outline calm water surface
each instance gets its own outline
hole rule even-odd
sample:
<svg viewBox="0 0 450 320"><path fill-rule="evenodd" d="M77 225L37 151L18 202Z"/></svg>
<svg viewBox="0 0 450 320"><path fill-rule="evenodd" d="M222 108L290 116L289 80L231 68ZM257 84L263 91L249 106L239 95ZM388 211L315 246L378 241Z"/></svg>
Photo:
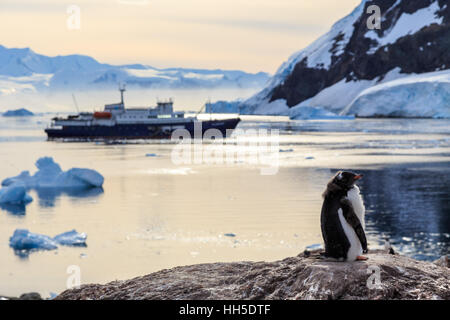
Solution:
<svg viewBox="0 0 450 320"><path fill-rule="evenodd" d="M26 170L35 171L34 163L40 156L52 156L64 170L74 167L94 168L105 176L103 189L79 190L30 190L34 201L25 207L0 206L0 294L14 295L35 290L46 296L65 290L68 276L67 267L74 264L80 267L82 283L100 283L142 275L165 268L203 262L251 260L273 260L299 254L306 245L321 243L320 224L321 193L330 177L339 169L351 169L365 174L360 186L366 205L367 234L372 248L382 245L388 237L396 250L420 259L432 260L449 253L450 233L450 156L450 120L356 120L334 121L287 121L265 117L247 117L238 127L242 129L278 129L280 142L276 175L261 175L261 165L243 159L231 164L194 164L174 165L171 156L174 145L166 142L143 142L123 144L47 142L42 130L52 115L22 119L0 119L0 180ZM32 252L27 257L16 255L7 242L16 228L26 228L31 231L52 236L72 229L89 234L86 248L61 247L56 251ZM158 157L146 157L146 153L155 153ZM243 148L236 145L222 148Z"/></svg>

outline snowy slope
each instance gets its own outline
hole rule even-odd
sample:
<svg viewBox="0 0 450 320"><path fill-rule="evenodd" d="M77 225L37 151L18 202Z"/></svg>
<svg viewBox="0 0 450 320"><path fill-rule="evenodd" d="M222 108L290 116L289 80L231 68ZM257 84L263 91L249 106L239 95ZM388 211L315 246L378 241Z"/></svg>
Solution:
<svg viewBox="0 0 450 320"><path fill-rule="evenodd" d="M256 114L276 114L285 115L308 114L307 110L301 113L300 107L323 108L337 114L345 109L346 113L358 110L358 115L375 113L362 111L363 106L360 99L357 107L354 100L369 88L414 75L450 69L450 51L447 43L450 38L450 7L447 0L364 0L350 14L333 25L330 31L318 39L309 46L293 55L282 65L263 90L241 104L239 108L243 113ZM366 23L369 16L366 12L369 5L378 5L381 9L381 30L368 30ZM409 102L404 102L414 110L406 113L403 107L399 115L433 116L438 113L429 105L422 104L423 111L413 107ZM425 100L434 92L429 90L420 90L421 94L426 96L416 97ZM444 84L439 82L440 93L445 94Z"/></svg>

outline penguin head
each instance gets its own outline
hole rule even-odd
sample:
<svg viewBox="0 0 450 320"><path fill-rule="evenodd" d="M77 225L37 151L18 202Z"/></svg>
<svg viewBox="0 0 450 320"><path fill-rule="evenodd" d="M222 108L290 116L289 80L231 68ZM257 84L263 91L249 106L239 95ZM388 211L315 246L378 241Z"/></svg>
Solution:
<svg viewBox="0 0 450 320"><path fill-rule="evenodd" d="M333 183L345 189L349 189L353 187L356 182L357 181L363 177L361 174L354 173L349 171L338 171L333 179Z"/></svg>
<svg viewBox="0 0 450 320"><path fill-rule="evenodd" d="M333 193L342 191L343 190L347 191L353 188L356 182L357 181L362 178L362 174L358 174L348 171L338 171L334 177L328 182L327 187L321 196L324 198Z"/></svg>

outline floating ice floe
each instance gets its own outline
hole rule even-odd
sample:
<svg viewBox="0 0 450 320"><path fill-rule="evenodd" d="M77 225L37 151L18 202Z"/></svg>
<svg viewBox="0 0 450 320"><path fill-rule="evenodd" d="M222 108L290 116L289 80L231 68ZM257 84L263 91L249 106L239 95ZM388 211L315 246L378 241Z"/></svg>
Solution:
<svg viewBox="0 0 450 320"><path fill-rule="evenodd" d="M40 234L33 233L26 229L16 229L12 237L10 237L9 242L10 247L16 250L22 250L26 251L35 250L53 250L58 248L58 245L75 246L86 246L86 242L87 236L85 233L77 233L76 230L69 231L58 235L52 238L48 236Z"/></svg>
<svg viewBox="0 0 450 320"><path fill-rule="evenodd" d="M10 186L20 182L23 183L26 188L43 188L47 187L52 188L70 188L93 187L100 187L103 185L104 179L102 175L95 170L78 168L73 168L67 171L63 171L59 165L50 157L42 157L36 161L36 166L38 170L34 175L30 175L29 171L23 171L18 176L7 178L2 181L2 186Z"/></svg>
<svg viewBox="0 0 450 320"><path fill-rule="evenodd" d="M57 244L55 240L48 236L29 232L28 230L24 229L16 229L12 237L10 237L9 241L9 246L16 250L50 250L57 249Z"/></svg>
<svg viewBox="0 0 450 320"><path fill-rule="evenodd" d="M61 245L72 246L86 246L86 241L87 237L86 233L79 233L75 231L77 230L72 230L58 235L53 238L57 243Z"/></svg>
<svg viewBox="0 0 450 320"><path fill-rule="evenodd" d="M15 204L19 205L22 204L26 204L32 201L32 197L27 194L25 185L24 184L19 182L19 183L14 184L0 189L0 204Z"/></svg>
<svg viewBox="0 0 450 320"><path fill-rule="evenodd" d="M310 251L314 250L317 250L325 248L323 246L323 244L318 243L320 244L315 243L317 244L312 244L305 247L305 250L309 250L307 251L312 250Z"/></svg>
<svg viewBox="0 0 450 320"><path fill-rule="evenodd" d="M232 233L225 233L224 236L231 237L236 237L236 234Z"/></svg>

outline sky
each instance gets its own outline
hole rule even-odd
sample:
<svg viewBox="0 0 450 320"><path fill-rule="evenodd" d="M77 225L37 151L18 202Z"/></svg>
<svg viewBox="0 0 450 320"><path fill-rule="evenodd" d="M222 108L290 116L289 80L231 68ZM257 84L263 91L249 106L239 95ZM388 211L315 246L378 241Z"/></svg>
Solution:
<svg viewBox="0 0 450 320"><path fill-rule="evenodd" d="M264 71L273 74L290 55L306 46L330 29L332 24L352 11L362 0L170 0L0 0L0 44L9 47L29 47L38 53L51 56L71 54L83 54L91 56L103 63L120 64L142 63L156 67L178 67L236 69L252 72Z"/></svg>

